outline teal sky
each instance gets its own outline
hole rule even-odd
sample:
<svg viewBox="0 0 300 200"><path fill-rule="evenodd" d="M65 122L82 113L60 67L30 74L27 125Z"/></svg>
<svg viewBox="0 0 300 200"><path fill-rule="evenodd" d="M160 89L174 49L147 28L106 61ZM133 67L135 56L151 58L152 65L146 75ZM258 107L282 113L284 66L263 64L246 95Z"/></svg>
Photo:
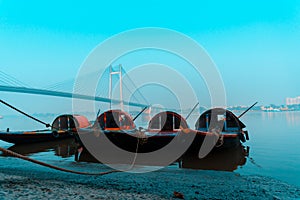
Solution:
<svg viewBox="0 0 300 200"><path fill-rule="evenodd" d="M249 105L256 101L262 104L284 104L285 97L292 97L299 96L300 75L300 1L226 1L222 2L214 1L183 1L179 3L175 1L81 1L34 1L0 0L0 70L17 78L35 87L48 85L75 77L80 66L91 51L100 43L109 37L129 29L148 27L160 27L176 30L191 37L204 47L217 66L224 81L229 105Z"/></svg>

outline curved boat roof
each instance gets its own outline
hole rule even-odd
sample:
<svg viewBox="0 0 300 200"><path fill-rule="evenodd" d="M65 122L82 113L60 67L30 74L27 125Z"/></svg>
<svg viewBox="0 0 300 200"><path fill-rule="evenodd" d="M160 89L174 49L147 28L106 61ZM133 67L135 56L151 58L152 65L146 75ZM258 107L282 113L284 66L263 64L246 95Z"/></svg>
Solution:
<svg viewBox="0 0 300 200"><path fill-rule="evenodd" d="M167 132L177 131L183 128L188 128L188 125L186 121L182 116L177 113L170 111L165 111L157 114L151 119L148 126L148 130L152 131L151 130Z"/></svg>
<svg viewBox="0 0 300 200"><path fill-rule="evenodd" d="M130 114L120 110L108 110L100 115L97 119L94 125L94 127L99 127L99 125L102 130L130 130L135 128L136 127Z"/></svg>
<svg viewBox="0 0 300 200"><path fill-rule="evenodd" d="M91 125L87 118L85 116L79 115L75 115L66 114L56 117L52 124L52 129L65 130L67 130L77 128L85 128L90 126Z"/></svg>
<svg viewBox="0 0 300 200"><path fill-rule="evenodd" d="M198 130L201 128L207 128L208 123L212 122L216 122L219 123L219 122L223 123L226 118L226 126L229 127L233 128L237 128L241 129L246 127L245 124L242 123L237 116L230 111L226 109L222 108L214 108L209 110L208 110L201 114L197 121L195 125L196 130ZM212 116L213 114L213 118Z"/></svg>

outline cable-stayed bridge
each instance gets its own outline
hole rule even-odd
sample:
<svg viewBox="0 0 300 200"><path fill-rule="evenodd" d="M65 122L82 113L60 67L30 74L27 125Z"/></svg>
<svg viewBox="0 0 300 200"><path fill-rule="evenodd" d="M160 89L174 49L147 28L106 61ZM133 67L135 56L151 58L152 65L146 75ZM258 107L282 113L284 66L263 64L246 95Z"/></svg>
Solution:
<svg viewBox="0 0 300 200"><path fill-rule="evenodd" d="M5 73L0 70L0 91L9 92L43 95L60 97L81 99L85 100L89 100L108 103L113 104L120 104L121 106L125 105L137 107L144 107L149 106L149 103L139 90L139 89L135 87L133 80L127 75L125 70L121 66L114 67L110 66L103 71L103 72L96 91L95 96L85 95L84 92L80 93L86 88L82 88L75 93L74 94L73 90L75 79L66 80L52 85L41 88L34 88ZM120 93L120 99L112 99L112 91L118 82L119 83ZM124 91L128 92L132 94L132 101L123 101L122 94ZM126 82L124 82L122 78L126 75ZM135 91L129 91L135 88Z"/></svg>

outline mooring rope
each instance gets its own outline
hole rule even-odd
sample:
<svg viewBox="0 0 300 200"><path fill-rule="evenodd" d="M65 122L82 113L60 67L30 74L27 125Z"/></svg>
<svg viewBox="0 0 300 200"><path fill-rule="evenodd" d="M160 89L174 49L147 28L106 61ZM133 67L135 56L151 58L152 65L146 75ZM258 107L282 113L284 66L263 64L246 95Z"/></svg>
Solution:
<svg viewBox="0 0 300 200"><path fill-rule="evenodd" d="M49 164L33 159L23 155L17 153L7 149L0 147L0 151L1 151L4 153L12 156L18 158L40 165L57 170L70 173L84 175L95 175L100 176L109 174L118 172L122 172L119 170L112 170L104 172L96 173L83 172L77 171L72 170L59 167Z"/></svg>
<svg viewBox="0 0 300 200"><path fill-rule="evenodd" d="M1 103L20 113L40 123L45 125L47 128L50 127L52 126L48 123L42 121L28 114L13 106L6 102L1 99L0 98L0 103Z"/></svg>
<svg viewBox="0 0 300 200"><path fill-rule="evenodd" d="M93 173L76 171L59 167L53 165L40 161L33 159L15 152L4 148L0 147L0 151L1 151L5 154L24 160L37 164L43 166L60 171L76 174L85 175L89 175L100 176L109 174L113 173L122 172L124 172L120 170L112 170L104 172L97 173ZM138 138L137 141L137 143L135 155L132 163L128 169L124 171L130 171L134 167L136 160L138 152L139 142L140 144L140 138Z"/></svg>

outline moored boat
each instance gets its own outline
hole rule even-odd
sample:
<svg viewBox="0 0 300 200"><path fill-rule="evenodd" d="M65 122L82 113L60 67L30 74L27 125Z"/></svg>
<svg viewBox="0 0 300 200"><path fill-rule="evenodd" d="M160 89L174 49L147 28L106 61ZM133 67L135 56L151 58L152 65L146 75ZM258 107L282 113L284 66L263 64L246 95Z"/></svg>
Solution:
<svg viewBox="0 0 300 200"><path fill-rule="evenodd" d="M73 137L74 132L76 132L78 127L79 128L85 128L89 126L90 126L90 124L88 120L84 116L78 115L59 115L53 122L51 126L51 129L40 130L28 131L11 131L8 129L5 131L1 131L0 134L0 140L2 140L11 143L18 144L22 144L38 142L51 141L63 139Z"/></svg>
<svg viewBox="0 0 300 200"><path fill-rule="evenodd" d="M91 140L90 138L95 138L95 140L99 139L101 135L105 135L113 144L122 149L130 152L134 152L143 153L152 152L162 148L171 142L174 138L180 134L185 135L185 133L181 132L181 128L188 128L186 121L179 115L173 112L163 112L156 115L150 120L148 128L146 129L141 128L137 129L133 121L131 116L123 111L119 110L110 110L105 112L98 117L92 129L81 129L78 133L78 140L83 145L82 140Z"/></svg>
<svg viewBox="0 0 300 200"><path fill-rule="evenodd" d="M98 117L92 128L86 129L82 129L76 134L78 140L85 149L90 143L93 148L97 148L97 140L99 143L106 138L116 146L123 150L135 153L146 153L153 152L169 145L169 150L170 152L174 151L182 146L190 146L181 153L194 154L198 154L205 139L210 142L213 142L212 147L213 149L230 148L238 146L244 141L243 137L246 132L242 129L246 126L232 113L224 109L213 109L202 114L199 118L196 124L196 130L190 129L185 119L175 112L167 111L156 114L150 121L147 129L141 128L137 129L130 115L120 110L109 110ZM212 125L206 122L206 120L217 123L211 123ZM224 127L223 129L217 129L217 126ZM110 149L106 149L106 151L110 151ZM203 119L205 123L203 124Z"/></svg>
<svg viewBox="0 0 300 200"><path fill-rule="evenodd" d="M240 121L239 118L230 111L222 108L214 108L204 112L200 116L196 122L195 127L196 132L197 130L197 136L192 144L190 149L192 152L200 150L199 145L203 143L205 137L210 136L216 137L217 141L213 149L234 148L249 139L248 132L245 128L246 128L245 124Z"/></svg>

